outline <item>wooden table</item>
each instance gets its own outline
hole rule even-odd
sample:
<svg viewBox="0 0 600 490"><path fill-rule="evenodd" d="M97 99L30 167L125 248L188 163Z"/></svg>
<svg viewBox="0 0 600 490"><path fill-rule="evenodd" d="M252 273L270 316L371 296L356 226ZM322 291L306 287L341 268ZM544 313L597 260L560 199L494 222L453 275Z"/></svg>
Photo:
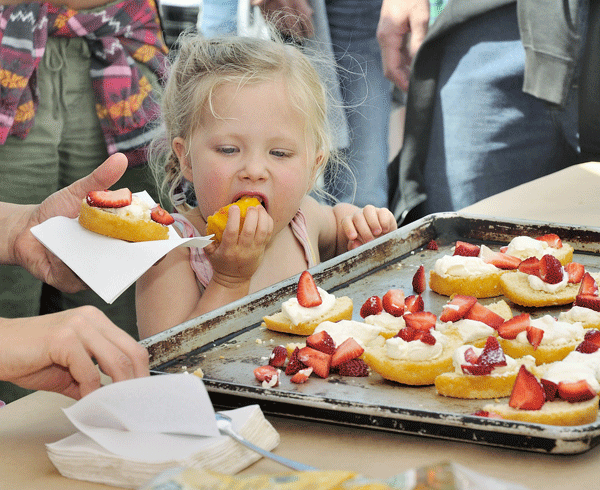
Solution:
<svg viewBox="0 0 600 490"><path fill-rule="evenodd" d="M323 469L336 469L357 471L372 477L388 477L418 466L450 460L490 476L520 483L534 490L554 490L578 487L590 490L600 488L600 446L580 455L560 456L516 451L465 443L275 417L268 416L271 422L281 435L281 442L274 452ZM75 431L60 409L74 403L70 399L53 393L37 392L0 409L0 489L88 490L116 488L108 486L66 479L59 474L46 456L45 443L53 442L69 435ZM590 226L600 226L600 163L588 163L573 167L491 197L465 209L467 213ZM262 459L241 474L275 473L285 470L273 462Z"/></svg>

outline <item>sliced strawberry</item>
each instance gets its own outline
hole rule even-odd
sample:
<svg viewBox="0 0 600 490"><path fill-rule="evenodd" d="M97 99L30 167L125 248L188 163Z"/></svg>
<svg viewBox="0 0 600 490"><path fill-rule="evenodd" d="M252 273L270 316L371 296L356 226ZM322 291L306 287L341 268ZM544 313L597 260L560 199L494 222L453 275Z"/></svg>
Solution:
<svg viewBox="0 0 600 490"><path fill-rule="evenodd" d="M463 256L468 257L475 257L479 256L480 251L480 247L477 245L462 241L456 241L455 247L453 255Z"/></svg>
<svg viewBox="0 0 600 490"><path fill-rule="evenodd" d="M491 251L481 258L487 263L491 264L500 269L507 270L512 270L517 269L521 262L519 258L500 252L495 252Z"/></svg>
<svg viewBox="0 0 600 490"><path fill-rule="evenodd" d="M309 378L313 371L313 368L309 367L301 369L290 378L290 382L297 384L302 384L306 382Z"/></svg>
<svg viewBox="0 0 600 490"><path fill-rule="evenodd" d="M367 316L376 315L383 311L383 305L382 301L380 297L376 295L370 297L365 301L361 307L360 312L360 316L365 319Z"/></svg>
<svg viewBox="0 0 600 490"><path fill-rule="evenodd" d="M273 350L269 358L269 365L274 367L278 367L280 368L284 366L287 359L287 349L282 345L277 345Z"/></svg>
<svg viewBox="0 0 600 490"><path fill-rule="evenodd" d="M436 317L433 313L425 311L411 313L407 313L402 317L405 321L406 325L420 330L428 330L435 327Z"/></svg>
<svg viewBox="0 0 600 490"><path fill-rule="evenodd" d="M528 342L532 345L534 350L536 350L540 344L543 338L544 334L544 330L530 325L526 328L527 334L527 338Z"/></svg>
<svg viewBox="0 0 600 490"><path fill-rule="evenodd" d="M174 218L165 210L159 205L156 205L151 211L151 219L156 222L163 225L168 226L174 223Z"/></svg>
<svg viewBox="0 0 600 490"><path fill-rule="evenodd" d="M489 418L502 419L504 418L497 414L496 413L483 410L478 410L471 415L476 416Z"/></svg>
<svg viewBox="0 0 600 490"><path fill-rule="evenodd" d="M455 322L463 318L477 301L477 298L473 296L461 295L457 294L444 306L439 318L443 322Z"/></svg>
<svg viewBox="0 0 600 490"><path fill-rule="evenodd" d="M368 366L362 359L357 358L346 361L342 363L337 366L338 373L342 376L359 377L365 377L369 375L369 371Z"/></svg>
<svg viewBox="0 0 600 490"><path fill-rule="evenodd" d="M130 205L132 201L132 194L128 187L116 190L90 191L86 197L86 201L89 206L103 208L118 208Z"/></svg>
<svg viewBox="0 0 600 490"><path fill-rule="evenodd" d="M585 339L576 347L576 351L584 354L588 354L596 352L600 347L600 346L595 343L591 341Z"/></svg>
<svg viewBox="0 0 600 490"><path fill-rule="evenodd" d="M506 321L498 327L498 333L502 338L507 339L515 339L520 332L525 331L530 324L530 315L527 313L522 313Z"/></svg>
<svg viewBox="0 0 600 490"><path fill-rule="evenodd" d="M549 284L557 284L563 280L563 269L562 265L558 259L552 255L546 253L540 260L539 268L540 272L539 277L545 282Z"/></svg>
<svg viewBox="0 0 600 490"><path fill-rule="evenodd" d="M425 344L430 345L434 345L436 344L436 340L434 336L429 332L431 331L426 331L422 333L422 334L418 340L419 340Z"/></svg>
<svg viewBox="0 0 600 490"><path fill-rule="evenodd" d="M297 288L297 299L300 306L307 307L314 307L322 304L322 300L313 277L306 269L300 276Z"/></svg>
<svg viewBox="0 0 600 490"><path fill-rule="evenodd" d="M506 320L501 316L494 312L482 304L478 302L476 302L465 315L464 318L472 320L479 321L495 329L496 329Z"/></svg>
<svg viewBox="0 0 600 490"><path fill-rule="evenodd" d="M581 282L583 277L585 273L585 268L582 264L575 262L570 262L564 266L564 270L568 273L568 282L571 283L576 284Z"/></svg>
<svg viewBox="0 0 600 490"><path fill-rule="evenodd" d="M478 376L485 375L489 375L493 370L493 366L476 364L465 364L461 366L462 372L466 374L474 375Z"/></svg>
<svg viewBox="0 0 600 490"><path fill-rule="evenodd" d="M423 331L409 326L405 326L404 328L400 329L396 337L401 337L404 341L409 342L416 340L422 336Z"/></svg>
<svg viewBox="0 0 600 490"><path fill-rule="evenodd" d="M405 313L408 312L414 313L419 312L424 310L424 303L423 299L421 295L411 295L405 298Z"/></svg>
<svg viewBox="0 0 600 490"><path fill-rule="evenodd" d="M438 245L436 241L432 239L432 240L429 241L426 247L428 250L432 250L434 251L439 249Z"/></svg>
<svg viewBox="0 0 600 490"><path fill-rule="evenodd" d="M499 344L497 339L493 336L489 336L486 341L485 345L482 352L477 361L477 364L484 366L489 366L493 367L498 366L507 366L506 358L502 349Z"/></svg>
<svg viewBox="0 0 600 490"><path fill-rule="evenodd" d="M546 242L550 247L558 249L558 248L562 248L562 242L560 238L557 234L551 233L550 234L546 234L535 238L538 240Z"/></svg>
<svg viewBox="0 0 600 490"><path fill-rule="evenodd" d="M325 353L331 355L335 352L335 343L333 339L326 331L323 330L312 334L306 338L306 345L320 351Z"/></svg>
<svg viewBox="0 0 600 490"><path fill-rule="evenodd" d="M596 393L585 380L581 380L574 382L568 382L562 381L558 383L558 393L560 398L571 403L581 402L589 400L595 397Z"/></svg>
<svg viewBox="0 0 600 490"><path fill-rule="evenodd" d="M477 364L478 360L479 360L479 356L477 355L472 347L470 347L466 349L464 353L464 357L467 362L471 364Z"/></svg>
<svg viewBox="0 0 600 490"><path fill-rule="evenodd" d="M426 288L426 278L424 266L420 265L414 275L412 281L412 287L416 294L420 294L424 292Z"/></svg>
<svg viewBox="0 0 600 490"><path fill-rule="evenodd" d="M318 376L325 379L329 374L332 358L332 356L307 346L299 349L297 356L300 361L307 366L313 368L313 372Z"/></svg>
<svg viewBox="0 0 600 490"><path fill-rule="evenodd" d="M545 393L545 397L546 401L554 401L558 396L558 384L548 380L542 378L540 381L544 389Z"/></svg>
<svg viewBox="0 0 600 490"><path fill-rule="evenodd" d="M595 279L589 272L585 272L581 281L580 287L578 291L578 295L593 295L597 296L599 289Z"/></svg>
<svg viewBox="0 0 600 490"><path fill-rule="evenodd" d="M363 354L364 349L354 338L350 337L340 344L337 348L331 359L331 366L335 367L349 360L357 358Z"/></svg>
<svg viewBox="0 0 600 490"><path fill-rule="evenodd" d="M517 269L521 272L531 275L540 276L540 260L536 257L529 257L520 263Z"/></svg>
<svg viewBox="0 0 600 490"><path fill-rule="evenodd" d="M291 376L295 374L299 371L307 367L304 363L300 361L298 357L299 349L300 348L296 347L290 356L287 366L285 370L285 374Z"/></svg>
<svg viewBox="0 0 600 490"><path fill-rule="evenodd" d="M584 294L578 294L574 302L574 306L579 306L591 309L595 311L600 311L600 296L596 295Z"/></svg>
<svg viewBox="0 0 600 490"><path fill-rule="evenodd" d="M399 289L391 289L386 292L382 299L382 306L385 311L390 314L396 317L399 317L403 315L405 307L405 296L403 291Z"/></svg>
<svg viewBox="0 0 600 490"><path fill-rule="evenodd" d="M275 380L273 379L278 377L279 370L274 367L269 365L261 366L254 369L254 373L255 377L259 382L263 382L270 383ZM278 382L278 378L275 383L271 386L277 386Z"/></svg>
<svg viewBox="0 0 600 490"><path fill-rule="evenodd" d="M584 335L584 340L592 342L599 346L600 346L600 330L594 329L587 329Z"/></svg>
<svg viewBox="0 0 600 490"><path fill-rule="evenodd" d="M516 409L529 410L537 410L541 409L545 401L545 392L543 386L531 372L522 364L517 375L509 400L509 406Z"/></svg>

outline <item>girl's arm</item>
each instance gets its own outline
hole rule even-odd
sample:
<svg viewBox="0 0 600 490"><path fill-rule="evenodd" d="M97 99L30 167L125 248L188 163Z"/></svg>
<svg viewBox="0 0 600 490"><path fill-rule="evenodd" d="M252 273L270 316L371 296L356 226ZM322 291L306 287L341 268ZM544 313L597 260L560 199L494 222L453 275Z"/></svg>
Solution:
<svg viewBox="0 0 600 490"><path fill-rule="evenodd" d="M333 207L320 204L311 198L306 198L303 204L303 208L310 226L314 221L318 230L318 241L321 261L327 260L359 246L396 229L397 223L392 213L386 208L379 208L369 205L362 209L347 203L339 203Z"/></svg>

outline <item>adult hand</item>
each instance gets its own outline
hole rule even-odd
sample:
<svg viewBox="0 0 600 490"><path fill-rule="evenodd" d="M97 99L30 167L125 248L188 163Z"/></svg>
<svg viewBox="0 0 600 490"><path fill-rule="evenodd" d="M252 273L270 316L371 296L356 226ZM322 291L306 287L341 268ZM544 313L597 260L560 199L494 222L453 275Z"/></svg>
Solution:
<svg viewBox="0 0 600 490"><path fill-rule="evenodd" d="M259 6L266 20L273 23L282 33L296 39L311 37L314 33L314 27L312 17L314 12L307 0L251 0L251 5L255 6Z"/></svg>
<svg viewBox="0 0 600 490"><path fill-rule="evenodd" d="M43 246L33 235L30 228L52 217L61 215L73 218L78 215L82 199L92 190L101 190L109 188L118 181L127 168L127 158L122 154L118 153L111 156L91 174L56 192L50 196L38 206L15 206L16 212L12 216L17 220L8 233L8 263L22 266L39 279L65 292L73 293L88 287L61 261Z"/></svg>
<svg viewBox="0 0 600 490"><path fill-rule="evenodd" d="M430 13L429 0L383 0L377 32L377 37L381 50L385 76L402 90L408 90L411 63L427 33Z"/></svg>
<svg viewBox="0 0 600 490"><path fill-rule="evenodd" d="M98 367L115 381L119 381L149 375L147 350L126 333L115 325L97 308L89 305L61 312L37 317L13 319L0 319L0 379L11 382L25 388L57 392L78 400L100 386L100 373ZM93 358L99 366L94 365Z"/></svg>

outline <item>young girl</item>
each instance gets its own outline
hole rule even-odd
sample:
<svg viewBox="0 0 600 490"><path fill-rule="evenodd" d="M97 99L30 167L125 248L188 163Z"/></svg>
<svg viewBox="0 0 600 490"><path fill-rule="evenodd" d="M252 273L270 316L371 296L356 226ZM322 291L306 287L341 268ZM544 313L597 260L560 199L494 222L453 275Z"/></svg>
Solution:
<svg viewBox="0 0 600 490"><path fill-rule="evenodd" d="M256 196L263 205L249 208L240 233L240 208L234 205L229 210L228 221L220 243L214 242L203 249L176 248L138 280L136 306L140 338L144 338L241 298L396 229L396 222L390 210L368 206L362 210L350 204L340 203L333 207L321 204L309 195L320 172L332 160L325 91L312 64L297 48L280 42L234 37L207 40L196 36L183 39L164 91L162 119L167 134L150 158L163 172L162 184L167 187L174 205L180 210L183 201L177 193L186 181L193 184L197 205L173 216L183 225L183 236L205 235L208 216L243 196Z"/></svg>

